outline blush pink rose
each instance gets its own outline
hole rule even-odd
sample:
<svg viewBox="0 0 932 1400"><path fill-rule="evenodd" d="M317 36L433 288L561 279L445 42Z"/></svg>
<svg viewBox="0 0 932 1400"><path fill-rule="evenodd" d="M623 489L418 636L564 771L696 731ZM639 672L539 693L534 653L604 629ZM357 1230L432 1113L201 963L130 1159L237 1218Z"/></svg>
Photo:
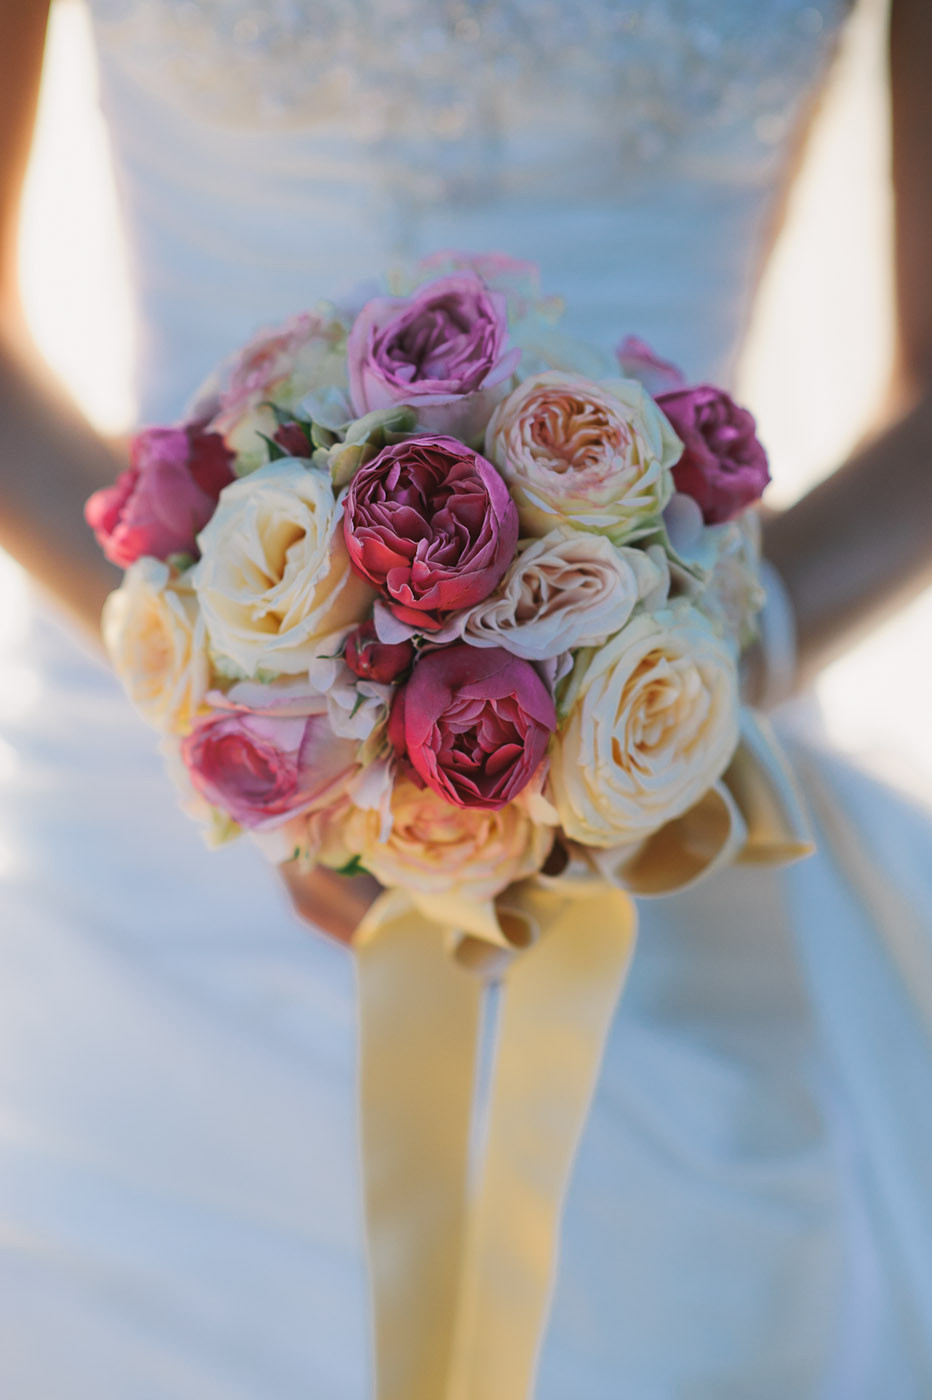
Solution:
<svg viewBox="0 0 932 1400"><path fill-rule="evenodd" d="M684 444L683 455L673 469L673 478L677 490L693 498L701 508L705 524L722 524L734 518L761 496L770 479L767 456L756 435L755 420L749 412L735 404L724 391L706 385L660 394L656 400Z"/></svg>
<svg viewBox="0 0 932 1400"><path fill-rule="evenodd" d="M356 677L382 684L392 684L411 668L415 653L413 643L408 639L394 644L379 641L374 622L370 619L362 623L347 636L343 660Z"/></svg>
<svg viewBox="0 0 932 1400"><path fill-rule="evenodd" d="M227 696L215 694L208 697L217 707L217 713L199 723L183 741L181 754L195 789L214 807L220 808L242 827L259 830L275 827L300 813L335 800L357 771L355 742L335 736L325 712L306 713L306 709L325 709L320 697L307 695L294 686L275 687L248 682L235 686Z"/></svg>
<svg viewBox="0 0 932 1400"><path fill-rule="evenodd" d="M164 560L173 554L197 554L196 536L213 515L221 490L233 480L232 457L221 436L194 424L177 428L149 428L136 435L131 446L131 465L112 486L96 491L86 503L85 516L107 558L125 570L142 555Z"/></svg>
<svg viewBox="0 0 932 1400"><path fill-rule="evenodd" d="M472 440L481 435L497 401L502 397L519 360L519 350L509 348L506 299L470 270L461 271L423 285L408 298L376 298L363 307L350 331L347 348L351 403L358 415L402 404L413 407L423 428Z"/></svg>
<svg viewBox="0 0 932 1400"><path fill-rule="evenodd" d="M500 648L481 650L462 644L423 654L407 683L397 694L390 718L389 736L396 751L405 756L424 784L453 805L497 810L513 800L530 781L543 760L558 720L551 695L533 666Z"/></svg>
<svg viewBox="0 0 932 1400"><path fill-rule="evenodd" d="M489 461L450 437L418 436L387 447L354 476L344 505L344 535L354 569L380 589L393 615L401 621L421 631L438 631L447 615L483 600L494 590L512 561L518 537L518 513L503 479Z"/></svg>
<svg viewBox="0 0 932 1400"><path fill-rule="evenodd" d="M625 377L638 380L652 397L685 386L685 377L675 365L659 357L646 342L635 336L629 334L618 346L615 353L622 373Z"/></svg>

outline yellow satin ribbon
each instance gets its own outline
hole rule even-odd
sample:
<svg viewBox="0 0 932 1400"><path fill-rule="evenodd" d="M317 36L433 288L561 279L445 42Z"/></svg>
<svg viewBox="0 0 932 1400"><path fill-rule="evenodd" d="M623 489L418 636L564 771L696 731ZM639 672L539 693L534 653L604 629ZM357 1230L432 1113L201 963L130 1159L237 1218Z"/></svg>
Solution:
<svg viewBox="0 0 932 1400"><path fill-rule="evenodd" d="M538 877L508 891L496 905L474 906L392 890L376 901L357 933L363 1171L370 1251L376 1400L529 1400L556 1272L560 1219L574 1159L597 1082L604 1045L635 945L636 917L631 894L651 895L682 888L731 860L789 860L811 850L806 822L788 769L767 729L747 713L738 750L725 778L694 809L633 851L606 858L592 870L577 858L560 878ZM483 978L502 978L502 1000L483 1162L470 1174Z"/></svg>

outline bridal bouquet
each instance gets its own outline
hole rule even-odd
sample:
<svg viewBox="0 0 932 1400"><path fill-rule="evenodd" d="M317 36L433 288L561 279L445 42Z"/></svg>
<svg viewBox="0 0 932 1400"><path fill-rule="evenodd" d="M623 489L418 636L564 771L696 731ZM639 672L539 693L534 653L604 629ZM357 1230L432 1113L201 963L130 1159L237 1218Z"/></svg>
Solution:
<svg viewBox="0 0 932 1400"><path fill-rule="evenodd" d="M508 886L571 859L648 894L672 826L700 805L730 800L722 780L740 740L738 665L760 605L755 504L769 477L752 418L719 388L693 384L631 336L610 356L558 332L559 304L540 296L533 267L500 257L441 256L421 265L408 284L349 305L325 304L254 340L223 369L180 425L145 429L133 440L131 468L89 501L86 514L107 556L127 571L106 607L102 630L117 672L140 712L166 736L166 751L191 808L217 842L248 831L276 859L373 873L386 887L402 887L427 912L465 901L480 922Z"/></svg>
<svg viewBox="0 0 932 1400"><path fill-rule="evenodd" d="M560 334L558 303L540 297L534 268L502 258L444 255L421 266L408 283L305 313L249 344L198 398L184 423L140 432L126 473L90 500L86 513L107 555L127 571L104 611L104 640L133 702L158 729L188 805L216 842L249 832L273 859L371 873L386 887L357 932L362 1133L379 1400L520 1400L529 1393L549 1298L562 1201L635 937L634 895L662 895L731 860L780 861L805 852L807 838L791 781L768 734L739 701L739 662L761 604L754 508L769 476L752 418L717 387L693 383L631 336L610 356ZM478 1186L471 1171L482 977L504 981Z"/></svg>

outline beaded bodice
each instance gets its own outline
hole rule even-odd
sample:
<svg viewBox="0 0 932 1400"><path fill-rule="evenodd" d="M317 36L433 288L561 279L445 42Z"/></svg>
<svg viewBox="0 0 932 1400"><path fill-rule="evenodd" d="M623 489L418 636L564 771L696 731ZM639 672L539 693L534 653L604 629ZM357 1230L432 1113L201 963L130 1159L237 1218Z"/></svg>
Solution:
<svg viewBox="0 0 932 1400"><path fill-rule="evenodd" d="M850 0L383 0L91 0L101 54L104 91L130 206L142 202L179 237L179 192L194 223L186 242L202 247L208 235L220 259L247 240L250 265L289 262L294 275L316 247L331 274L314 291L379 270L385 261L445 243L492 246L543 260L545 274L579 302L583 280L604 300L607 257L641 256L627 241L627 222L651 204L661 247L680 228L683 191L697 187L705 228L749 196L776 186L791 135L819 78ZM300 217L306 206L302 257L275 221ZM257 283L253 320L277 314L280 295L265 299ZM174 212L152 207L158 185L174 185ZM738 264L752 256L750 233L736 228ZM223 227L207 232L211 199ZM671 267L669 298L684 272ZM137 243L151 240L152 228L137 228ZM147 253L136 263L145 277Z"/></svg>

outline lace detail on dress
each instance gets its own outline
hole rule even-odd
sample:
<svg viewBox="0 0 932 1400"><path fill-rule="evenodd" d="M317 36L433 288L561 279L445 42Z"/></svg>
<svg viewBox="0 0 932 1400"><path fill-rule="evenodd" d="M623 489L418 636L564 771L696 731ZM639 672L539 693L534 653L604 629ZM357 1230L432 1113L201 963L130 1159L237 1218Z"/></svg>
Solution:
<svg viewBox="0 0 932 1400"><path fill-rule="evenodd" d="M813 81L849 0L565 0L91 0L103 41L145 86L218 122L247 126L305 126L338 121L345 132L368 142L400 138L453 152L458 144L489 146L504 128L533 126L537 133L589 126L635 161L651 161L687 134L747 123L763 148L779 144L792 117L793 99Z"/></svg>

